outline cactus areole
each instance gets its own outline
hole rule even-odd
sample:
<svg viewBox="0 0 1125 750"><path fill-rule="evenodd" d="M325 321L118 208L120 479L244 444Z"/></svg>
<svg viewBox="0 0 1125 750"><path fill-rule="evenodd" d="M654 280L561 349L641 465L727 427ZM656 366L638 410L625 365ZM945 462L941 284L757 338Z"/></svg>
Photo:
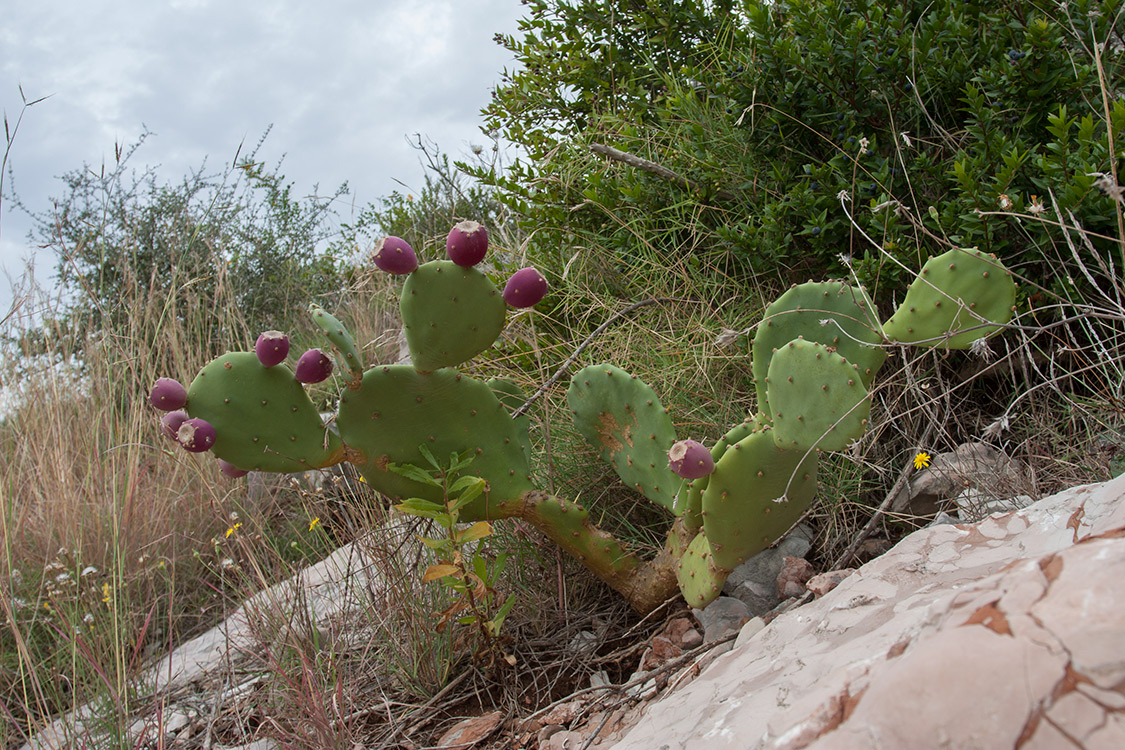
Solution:
<svg viewBox="0 0 1125 750"><path fill-rule="evenodd" d="M159 428L190 452L212 451L225 475L240 476L247 470L287 473L323 468L346 460L356 466L371 487L388 496L441 500L431 487L391 471L392 464L425 466L424 454L474 456L465 471L485 480L487 489L460 510L460 520L468 522L519 518L543 533L624 597L639 614L651 613L677 591L694 607L704 607L718 595L732 568L778 540L815 500L820 452L843 449L866 434L870 413L869 388L892 343L957 348L996 333L1011 319L1014 281L996 258L961 250L930 260L889 322L881 323L865 291L842 280L796 285L768 307L752 343L751 369L758 398L756 414L730 429L712 445L677 439L674 421L650 386L610 363L589 364L572 374L566 400L576 427L628 488L662 508L672 522L664 548L648 562L594 524L587 509L536 488L528 415L510 416L525 403L519 388L509 381L477 381L459 368L495 342L506 324L507 305L526 306L541 300L547 284L535 268L517 270L501 293L487 276L471 266L484 259L488 234L477 222L461 222L448 234L448 259L419 264L405 241L387 237L374 260L384 272L406 274L399 301L412 364L363 368L362 351L340 320L313 304L309 313L329 344L306 352L290 371L277 332L263 334L253 352L229 352L208 363L187 388L170 379L160 379L150 395L152 405L167 412ZM338 414L326 424L302 383L322 382L332 372L334 356L343 370Z"/></svg>

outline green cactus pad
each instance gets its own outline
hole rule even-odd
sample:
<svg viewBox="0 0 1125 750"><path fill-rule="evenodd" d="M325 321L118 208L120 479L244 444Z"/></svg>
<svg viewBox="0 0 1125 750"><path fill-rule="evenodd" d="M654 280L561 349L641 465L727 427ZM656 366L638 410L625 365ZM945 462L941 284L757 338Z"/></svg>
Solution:
<svg viewBox="0 0 1125 750"><path fill-rule="evenodd" d="M881 346L883 339L873 303L862 288L839 281L807 283L793 286L767 308L753 340L751 368L756 385L759 409L765 413L772 415L764 385L773 352L798 337L832 347L849 361L858 366L864 385L869 387L876 372L886 359L886 352Z"/></svg>
<svg viewBox="0 0 1125 750"><path fill-rule="evenodd" d="M896 342L966 350L974 341L994 334L1012 319L1016 293L1016 288L1010 272L993 256L974 249L954 249L929 260L909 288L902 304L884 325L884 333ZM981 319L994 324L985 326Z"/></svg>
<svg viewBox="0 0 1125 750"><path fill-rule="evenodd" d="M771 360L767 378L768 399L773 409L773 437L779 447L805 451L814 449L841 450L865 433L870 415L870 399L857 367L830 349L818 343L798 339L788 343L775 352Z"/></svg>
<svg viewBox="0 0 1125 750"><path fill-rule="evenodd" d="M728 448L718 463L703 494L704 530L711 545L713 567L727 572L772 544L793 525L810 505L816 492L817 453L778 449L769 428L764 428Z"/></svg>
<svg viewBox="0 0 1125 750"><path fill-rule="evenodd" d="M487 380L486 384L510 413L519 408L526 402L526 396L517 384L504 378L494 378ZM514 419L517 434L529 460L532 453L532 448L530 436L530 419L525 413Z"/></svg>
<svg viewBox="0 0 1125 750"><path fill-rule="evenodd" d="M708 483L709 475L689 482L683 482L677 495L674 508L682 517L686 528L693 533L702 527L702 495ZM747 419L731 428L724 436L719 439L711 450L712 459L717 463L730 445L738 442L762 426L761 414Z"/></svg>
<svg viewBox="0 0 1125 750"><path fill-rule="evenodd" d="M460 267L450 261L432 261L421 266L409 275L401 293L400 304L406 338L414 367L421 372L431 372L441 368L460 365L491 346L502 331L505 322L506 308L502 296L493 283L476 269Z"/></svg>
<svg viewBox="0 0 1125 750"><path fill-rule="evenodd" d="M314 322L325 334L334 348L338 352L343 366L350 374L349 380L350 384L358 384L363 374L363 366L358 350L352 337L343 324L335 317L316 304L310 304L309 312Z"/></svg>
<svg viewBox="0 0 1125 750"><path fill-rule="evenodd" d="M344 452L340 438L325 427L318 412L292 371L284 364L264 368L253 351L224 354L204 367L188 389L188 412L192 417L205 419L216 429L216 439L211 452L240 469L288 473L330 466L343 460Z"/></svg>
<svg viewBox="0 0 1125 750"><path fill-rule="evenodd" d="M623 482L659 505L674 511L674 501L682 480L668 467L667 451L676 440L674 427L654 391L641 380L613 365L604 364L586 367L573 375L567 396L577 429L606 461L610 462Z"/></svg>
<svg viewBox="0 0 1125 750"><path fill-rule="evenodd" d="M717 569L712 563L712 549L705 532L699 532L687 547L677 565L677 580L681 593L688 604L696 609L705 607L720 595L728 573Z"/></svg>
<svg viewBox="0 0 1125 750"><path fill-rule="evenodd" d="M511 501L530 488L528 460L514 420L486 384L446 368L426 374L405 365L376 367L365 374L360 388L342 394L337 425L348 448L362 455L348 455L374 489L394 497L419 497L440 502L439 491L390 471L388 463L408 463L423 467L427 465L417 446L426 443L433 455L444 462L452 453L475 451L476 457L466 473L484 478L489 484L489 492L460 511L462 521L492 518L505 501Z"/></svg>

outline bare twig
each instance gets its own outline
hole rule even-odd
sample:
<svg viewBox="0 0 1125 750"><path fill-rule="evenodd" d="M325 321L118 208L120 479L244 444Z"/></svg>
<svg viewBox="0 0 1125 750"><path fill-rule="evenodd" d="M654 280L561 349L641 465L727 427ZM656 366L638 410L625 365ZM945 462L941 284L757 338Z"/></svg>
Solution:
<svg viewBox="0 0 1125 750"><path fill-rule="evenodd" d="M562 378L584 350L601 334L620 318L640 308L654 304L678 301L674 298L650 298L633 304L616 313L604 322L583 341L549 379L545 382L519 407L512 412L512 419L520 416L552 386Z"/></svg>
<svg viewBox="0 0 1125 750"><path fill-rule="evenodd" d="M872 532L914 471L914 465L911 460L907 465L894 484L879 507L868 522L852 542L847 549L832 565L828 570L838 570L845 566L851 560L859 546ZM936 424L936 420L929 420L918 446L924 447L931 438Z"/></svg>
<svg viewBox="0 0 1125 750"><path fill-rule="evenodd" d="M594 143L589 145L591 151L648 172L671 182L685 190L692 192L707 192L707 188L663 166L651 161L600 143ZM718 188L711 193L717 198L724 201L732 202L737 200L736 195Z"/></svg>

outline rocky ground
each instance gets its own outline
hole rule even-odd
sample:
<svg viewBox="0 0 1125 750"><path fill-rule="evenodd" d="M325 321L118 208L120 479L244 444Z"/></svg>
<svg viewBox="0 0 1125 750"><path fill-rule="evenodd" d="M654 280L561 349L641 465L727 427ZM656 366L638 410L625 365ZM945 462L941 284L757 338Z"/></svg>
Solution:
<svg viewBox="0 0 1125 750"><path fill-rule="evenodd" d="M1125 476L1111 482L1075 488L1016 510L1000 510L974 523L939 523L918 531L867 565L816 575L805 559L809 538L800 528L730 578L727 594L704 610L671 616L643 646L632 678L614 685L605 673L595 674L589 686L529 715L481 711L432 729L437 747L605 748L993 748L1125 748ZM215 714L256 689L264 674L254 667L253 619L259 612L298 600L314 622L329 622L368 601L366 594L377 582L377 569L358 543L346 546L295 579L257 595L219 627L177 648L153 668L151 677L164 709L134 719L138 746L221 748L211 735ZM97 747L89 710L45 728L27 748ZM946 488L907 487L902 504L926 492L961 496L972 482L959 481ZM278 745L265 739L237 746L245 750L268 750ZM963 514L991 511L973 499ZM395 747L419 747L404 736Z"/></svg>

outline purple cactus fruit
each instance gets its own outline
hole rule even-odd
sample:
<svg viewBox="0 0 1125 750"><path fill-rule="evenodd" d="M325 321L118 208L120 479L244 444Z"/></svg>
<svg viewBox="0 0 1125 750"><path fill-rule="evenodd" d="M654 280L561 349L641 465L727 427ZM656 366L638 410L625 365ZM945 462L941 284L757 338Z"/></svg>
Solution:
<svg viewBox="0 0 1125 750"><path fill-rule="evenodd" d="M679 476L688 479L697 479L711 474L714 469L714 461L710 451L697 441L687 439L676 442L669 450L669 467Z"/></svg>
<svg viewBox="0 0 1125 750"><path fill-rule="evenodd" d="M214 427L208 422L199 418L193 418L183 421L178 429L176 439L188 452L199 453L209 450L215 442L216 434Z"/></svg>
<svg viewBox="0 0 1125 750"><path fill-rule="evenodd" d="M397 275L408 274L417 269L419 264L415 252L407 242L400 238L392 236L388 236L378 241L374 248L372 257L376 266L386 272Z"/></svg>
<svg viewBox="0 0 1125 750"><path fill-rule="evenodd" d="M459 223L450 231L447 237L446 249L448 257L456 264L463 267L472 267L481 261L487 252L488 244L488 237L486 227L475 221L467 220Z"/></svg>
<svg viewBox="0 0 1125 750"><path fill-rule="evenodd" d="M187 420L190 416L184 410L175 410L164 415L161 420L161 430L163 434L172 439L176 439L178 431L183 422Z"/></svg>
<svg viewBox="0 0 1125 750"><path fill-rule="evenodd" d="M272 367L284 361L288 355L290 346L288 336L280 331L270 330L262 333L258 338L255 345L255 351L263 367Z"/></svg>
<svg viewBox="0 0 1125 750"><path fill-rule="evenodd" d="M298 382L311 384L323 381L331 374L333 367L331 359L321 351L317 349L310 349L301 356L296 367L295 376Z"/></svg>
<svg viewBox="0 0 1125 750"><path fill-rule="evenodd" d="M155 408L165 411L172 411L183 408L187 404L188 396L186 388L176 380L169 378L158 378L150 393L150 401Z"/></svg>
<svg viewBox="0 0 1125 750"><path fill-rule="evenodd" d="M536 268L528 267L515 272L509 279L505 286L503 293L503 298L507 304L517 308L524 308L533 306L543 299L547 291L547 280Z"/></svg>
<svg viewBox="0 0 1125 750"><path fill-rule="evenodd" d="M239 478L245 476L249 473L247 470L240 469L232 464L223 459L219 459L220 471L227 476L234 478Z"/></svg>

